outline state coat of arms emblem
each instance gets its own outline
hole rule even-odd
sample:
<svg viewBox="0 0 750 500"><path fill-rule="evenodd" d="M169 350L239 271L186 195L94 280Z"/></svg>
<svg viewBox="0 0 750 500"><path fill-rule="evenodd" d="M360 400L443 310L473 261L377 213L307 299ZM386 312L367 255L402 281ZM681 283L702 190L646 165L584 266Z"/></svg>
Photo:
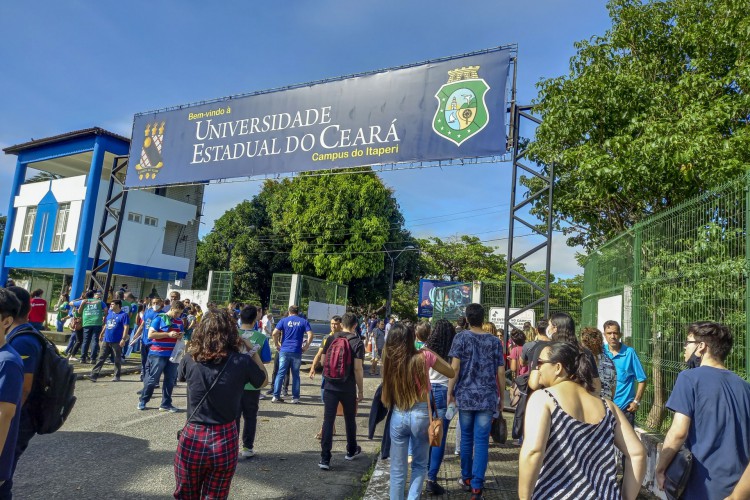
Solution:
<svg viewBox="0 0 750 500"><path fill-rule="evenodd" d="M148 123L145 129L145 135L141 152L139 162L135 167L140 180L147 179L154 179L159 171L164 166L162 156L162 150L165 126L165 122Z"/></svg>
<svg viewBox="0 0 750 500"><path fill-rule="evenodd" d="M438 107L433 122L433 130L439 135L451 141L459 146L484 128L489 120L489 113L485 101L485 96L490 87L478 74L480 66L469 66L448 71L449 77L448 82L439 89L435 96L438 101Z"/></svg>

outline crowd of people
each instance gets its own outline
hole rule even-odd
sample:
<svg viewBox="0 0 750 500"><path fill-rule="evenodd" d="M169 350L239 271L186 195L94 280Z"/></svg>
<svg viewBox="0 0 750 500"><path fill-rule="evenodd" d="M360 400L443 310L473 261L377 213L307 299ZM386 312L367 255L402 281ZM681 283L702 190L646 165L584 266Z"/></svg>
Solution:
<svg viewBox="0 0 750 500"><path fill-rule="evenodd" d="M646 390L646 373L634 349L622 342L622 330L616 321L605 321L603 331L588 326L577 333L573 318L563 312L506 334L487 321L481 304L470 304L455 325L444 319L416 323L371 317L364 320L351 312L330 318L331 330L316 354L308 375L313 379L321 371L320 469L331 470L335 416L344 416L347 460L354 460L363 452L357 441L356 416L364 399L364 368L366 353L370 353L370 376L380 376L380 386L373 396L373 414L385 420L383 457L390 457L390 498L419 498L424 490L437 496L446 493L438 478L445 452L447 431L456 414L456 453L460 455L459 486L475 500L483 498L493 421L504 418L506 380L518 394L512 434L520 448L518 491L520 498L636 498L646 471L646 452L633 427ZM119 380L122 357L140 351L142 383L137 409L144 410L161 387L160 411L177 412L171 396L178 378L187 384L186 424L179 434L174 462L175 498L226 498L239 459L253 457L259 401L269 395L273 404L284 403L290 381L293 405L299 403L301 355L311 347L314 338L309 321L293 305L277 323L271 314L252 305L233 303L224 309L211 304L205 312L173 290L167 301L155 296L139 302L124 286L105 301L100 293L89 291L73 302L63 295L55 307L58 330L66 324L75 332L66 351L69 358L93 363L90 380L95 383L106 360L114 362L113 382ZM675 413L656 466L657 485L668 488L670 466L684 446L694 458L682 499L746 498L750 497L750 384L725 367L735 339L727 327L711 321L690 324L685 341L685 362L694 367L679 374L666 406ZM41 291L9 286L0 290L0 497L12 498L13 474L19 459L36 433L34 412L43 347L35 336L48 320L37 312L48 308ZM271 377L265 366L274 361Z"/></svg>

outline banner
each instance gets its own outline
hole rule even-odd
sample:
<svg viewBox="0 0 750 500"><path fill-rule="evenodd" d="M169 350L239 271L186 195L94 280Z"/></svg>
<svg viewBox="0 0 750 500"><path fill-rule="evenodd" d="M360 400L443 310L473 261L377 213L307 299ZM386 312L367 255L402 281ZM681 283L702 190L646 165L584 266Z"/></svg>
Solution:
<svg viewBox="0 0 750 500"><path fill-rule="evenodd" d="M369 165L488 157L506 153L506 87L510 58L510 48L499 48L491 50L341 79L223 99L212 102L135 115L128 168L125 186L131 188L205 182L210 180Z"/></svg>
<svg viewBox="0 0 750 500"><path fill-rule="evenodd" d="M466 307L471 301L471 284L462 282L421 279L419 285L419 294L418 317L432 318L435 311L439 312L443 316L455 317L462 316ZM441 289L453 285L462 285L453 287L447 290ZM436 294L443 294L439 296Z"/></svg>

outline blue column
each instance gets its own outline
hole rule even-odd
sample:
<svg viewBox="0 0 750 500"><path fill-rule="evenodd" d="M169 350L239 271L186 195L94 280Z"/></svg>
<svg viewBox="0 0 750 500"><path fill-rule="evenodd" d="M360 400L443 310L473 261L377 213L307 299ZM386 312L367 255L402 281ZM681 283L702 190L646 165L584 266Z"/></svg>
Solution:
<svg viewBox="0 0 750 500"><path fill-rule="evenodd" d="M14 207L15 197L19 194L20 188L25 179L27 169L27 165L18 158L12 186L10 193L10 198L8 206L6 222L0 255L0 286L4 286L8 278L9 269L5 265L5 258L10 251L11 242L12 238L16 215L16 210Z"/></svg>
<svg viewBox="0 0 750 500"><path fill-rule="evenodd" d="M86 183L87 185L85 198L82 209L76 244L74 271L71 286L71 298L80 296L86 285L85 281L94 226L98 226L95 216L102 174L102 169L105 150L101 143L101 136L97 136L95 141L92 159Z"/></svg>

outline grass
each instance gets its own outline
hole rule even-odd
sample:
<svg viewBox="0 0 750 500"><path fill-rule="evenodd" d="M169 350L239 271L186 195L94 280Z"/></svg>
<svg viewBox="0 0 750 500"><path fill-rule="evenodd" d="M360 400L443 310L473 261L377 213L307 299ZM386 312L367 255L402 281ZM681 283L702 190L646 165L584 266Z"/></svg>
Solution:
<svg viewBox="0 0 750 500"><path fill-rule="evenodd" d="M380 453L380 447L375 452L375 456L366 472L362 476L359 481L360 483L359 488L352 496L346 497L346 500L362 500L377 463L377 460Z"/></svg>

